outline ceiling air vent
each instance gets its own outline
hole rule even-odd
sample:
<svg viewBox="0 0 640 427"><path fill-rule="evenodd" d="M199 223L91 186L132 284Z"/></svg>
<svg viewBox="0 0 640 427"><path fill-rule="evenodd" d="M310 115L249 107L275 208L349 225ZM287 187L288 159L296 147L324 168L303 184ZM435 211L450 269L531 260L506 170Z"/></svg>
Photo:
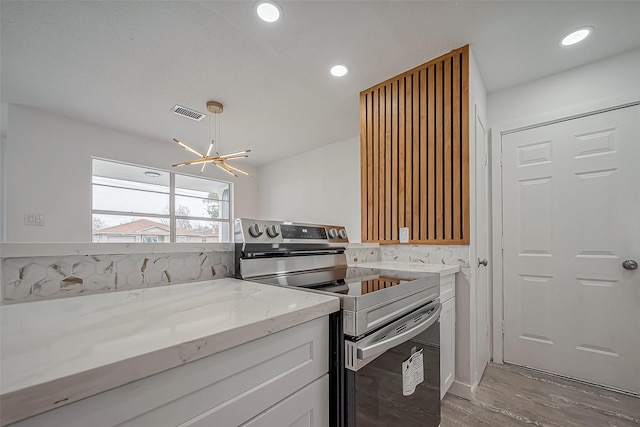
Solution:
<svg viewBox="0 0 640 427"><path fill-rule="evenodd" d="M205 116L205 114L196 111L179 105L175 105L171 110L176 114L196 121L201 121Z"/></svg>

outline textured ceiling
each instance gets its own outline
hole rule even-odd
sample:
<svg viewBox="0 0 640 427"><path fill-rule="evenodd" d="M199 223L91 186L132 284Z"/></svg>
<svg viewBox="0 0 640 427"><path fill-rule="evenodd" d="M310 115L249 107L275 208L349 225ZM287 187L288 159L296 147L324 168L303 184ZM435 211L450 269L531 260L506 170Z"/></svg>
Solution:
<svg viewBox="0 0 640 427"><path fill-rule="evenodd" d="M93 123L156 139L159 144L172 144L171 137L178 138L199 149L206 150L209 127L206 119L199 123L174 115L169 109L176 103L204 112L207 99L222 101L226 108L221 117L221 151L252 148L250 162L259 165L359 134L359 91L463 45L470 43L489 93L640 47L640 1L465 1L338 1L279 1L284 14L278 23L266 24L255 16L253 1L122 1L118 2L72 1L5 1L0 2L1 28L1 101L40 108ZM595 32L585 43L569 49L558 46L559 39L567 31L585 25L595 26ZM348 63L352 73L341 79L330 76L327 70L336 63Z"/></svg>

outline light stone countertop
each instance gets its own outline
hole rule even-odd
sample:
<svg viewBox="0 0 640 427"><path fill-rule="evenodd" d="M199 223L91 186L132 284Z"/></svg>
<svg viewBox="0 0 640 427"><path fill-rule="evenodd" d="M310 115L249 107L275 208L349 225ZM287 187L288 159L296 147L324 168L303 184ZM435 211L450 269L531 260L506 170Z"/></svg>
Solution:
<svg viewBox="0 0 640 427"><path fill-rule="evenodd" d="M355 267L376 268L380 269L397 270L415 272L419 272L438 273L442 276L455 273L460 271L460 265L440 264L412 263L408 262L383 261L379 261L377 262L356 263L348 265Z"/></svg>
<svg viewBox="0 0 640 427"><path fill-rule="evenodd" d="M100 255L145 254L179 253L190 252L218 252L235 251L235 243L0 243L0 258L83 255ZM352 243L347 246L352 249L373 248L379 248L379 243Z"/></svg>
<svg viewBox="0 0 640 427"><path fill-rule="evenodd" d="M82 255L102 255L145 254L181 253L192 252L219 252L234 251L236 246L232 243L0 243L0 258L55 256Z"/></svg>
<svg viewBox="0 0 640 427"><path fill-rule="evenodd" d="M1 306L0 311L1 352L0 381L0 424L4 425L216 353L339 310L340 305L337 297L226 278L218 280Z"/></svg>

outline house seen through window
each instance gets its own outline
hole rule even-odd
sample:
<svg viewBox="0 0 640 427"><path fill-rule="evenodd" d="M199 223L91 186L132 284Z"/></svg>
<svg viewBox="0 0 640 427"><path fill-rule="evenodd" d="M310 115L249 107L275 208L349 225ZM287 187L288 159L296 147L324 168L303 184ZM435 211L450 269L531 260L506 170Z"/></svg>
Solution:
<svg viewBox="0 0 640 427"><path fill-rule="evenodd" d="M155 243L172 242L195 243L230 242L231 218L231 183L207 178L181 174L101 159L92 159L92 242L120 242Z"/></svg>

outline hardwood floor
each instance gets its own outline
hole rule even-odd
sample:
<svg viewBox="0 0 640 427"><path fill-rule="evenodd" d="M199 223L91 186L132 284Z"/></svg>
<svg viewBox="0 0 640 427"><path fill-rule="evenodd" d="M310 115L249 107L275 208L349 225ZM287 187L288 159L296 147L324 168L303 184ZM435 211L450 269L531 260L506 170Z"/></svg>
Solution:
<svg viewBox="0 0 640 427"><path fill-rule="evenodd" d="M503 426L574 427L640 427L640 398L629 396L511 365L488 365L477 391L475 401L469 401L449 394L442 400L442 427L478 426L499 427Z"/></svg>

